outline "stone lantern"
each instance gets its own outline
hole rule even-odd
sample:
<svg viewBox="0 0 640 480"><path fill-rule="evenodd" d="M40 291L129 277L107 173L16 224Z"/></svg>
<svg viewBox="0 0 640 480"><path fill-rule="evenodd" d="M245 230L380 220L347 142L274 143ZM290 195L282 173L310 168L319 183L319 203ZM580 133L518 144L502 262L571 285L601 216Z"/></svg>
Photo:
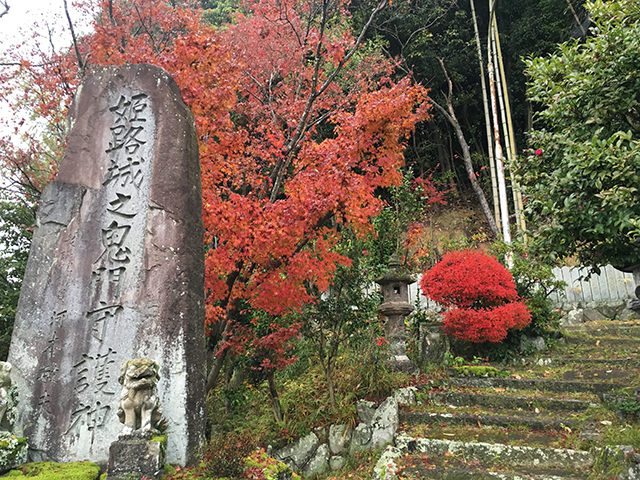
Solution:
<svg viewBox="0 0 640 480"><path fill-rule="evenodd" d="M402 270L399 257L395 254L389 258L389 268L387 273L375 282L382 286L383 298L383 303L378 307L378 311L386 318L386 333L394 358L393 362L396 369L413 373L417 371L417 366L406 356L406 342L408 337L405 327L405 317L415 309L409 302L408 287L416 281L413 276Z"/></svg>

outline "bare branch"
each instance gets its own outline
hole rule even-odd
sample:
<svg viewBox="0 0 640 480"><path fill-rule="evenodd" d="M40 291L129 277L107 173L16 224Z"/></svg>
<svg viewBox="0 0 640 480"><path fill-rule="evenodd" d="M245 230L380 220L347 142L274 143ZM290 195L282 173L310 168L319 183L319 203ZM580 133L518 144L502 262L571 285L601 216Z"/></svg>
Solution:
<svg viewBox="0 0 640 480"><path fill-rule="evenodd" d="M573 15L575 20L579 27L582 33L583 37L587 37L587 33L580 20L571 2L571 0L566 0L569 7Z"/></svg>
<svg viewBox="0 0 640 480"><path fill-rule="evenodd" d="M159 53L156 47L153 35L151 33L143 20L137 5L135 5L135 9L139 19L142 27L149 37L150 39L152 48L156 55Z"/></svg>
<svg viewBox="0 0 640 480"><path fill-rule="evenodd" d="M7 14L9 11L10 7L8 4L8 0L0 0L0 7L1 5L4 9L0 14L0 18Z"/></svg>
<svg viewBox="0 0 640 480"><path fill-rule="evenodd" d="M489 205L476 177L476 174L474 170L469 146L465 138L461 127L456 117L452 102L453 92L453 85L442 59L438 59L448 84L448 93L444 95L447 103L447 110L442 106L429 97L429 101L447 120L453 128L463 153L463 159L468 176L475 194L479 202L493 235L497 237L499 234L499 230L493 216Z"/></svg>
<svg viewBox="0 0 640 480"><path fill-rule="evenodd" d="M73 41L76 58L79 67L79 71L80 77L83 77L85 72L85 63L84 63L79 49L76 35L74 30L72 21L68 11L67 0L63 0L65 13L68 21L69 27Z"/></svg>
<svg viewBox="0 0 640 480"><path fill-rule="evenodd" d="M370 15L353 46L319 88L317 88L322 60L322 41L328 18L328 12L329 0L322 0L322 15L320 20L319 39L316 47L314 71L311 84L311 90L304 110L297 127L286 147L286 159L277 164L272 176L273 182L270 201L275 201L286 171L293 157L299 148L300 141L311 125L308 120L315 102L329 87L358 49L375 17L387 4L387 0L380 0L377 6Z"/></svg>

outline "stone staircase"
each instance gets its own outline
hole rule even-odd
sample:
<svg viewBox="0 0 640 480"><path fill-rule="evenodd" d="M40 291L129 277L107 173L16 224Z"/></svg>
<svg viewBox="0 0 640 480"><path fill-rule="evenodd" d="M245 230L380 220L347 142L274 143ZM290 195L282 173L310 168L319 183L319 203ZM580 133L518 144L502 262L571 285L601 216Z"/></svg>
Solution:
<svg viewBox="0 0 640 480"><path fill-rule="evenodd" d="M386 450L377 466L385 472L379 478L400 480L427 479L545 479L640 479L640 455L634 451L640 448L640 420L629 412L640 406L640 361L640 321L597 321L564 330L564 339L548 354L523 361L520 365L507 367L482 365L450 369L448 378L433 380L419 389L416 404L402 406L399 413L400 425L393 446Z"/></svg>

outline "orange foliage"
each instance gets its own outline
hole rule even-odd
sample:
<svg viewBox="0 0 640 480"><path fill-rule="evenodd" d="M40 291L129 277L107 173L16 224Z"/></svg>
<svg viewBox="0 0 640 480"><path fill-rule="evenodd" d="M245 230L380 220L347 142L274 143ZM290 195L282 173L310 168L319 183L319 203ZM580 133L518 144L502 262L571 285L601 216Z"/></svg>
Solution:
<svg viewBox="0 0 640 480"><path fill-rule="evenodd" d="M374 189L400 183L404 144L417 122L427 119L426 90L406 79L395 83L389 79L395 65L377 55L353 55L357 40L342 19L348 14L346 2L324 2L330 14L324 19L316 1L264 0L245 4L246 15L237 14L233 25L219 31L201 21L201 13L194 5L172 8L162 0L125 0L100 3L92 34L80 41L80 51L91 65L151 62L169 71L196 118L202 168L203 212L208 250L206 261L207 325L230 346L230 325L240 300L276 316L298 309L311 299L305 286L310 282L326 290L337 264L349 261L332 250L339 238L338 225L349 225L362 234L370 232L370 219L382 207ZM64 76L47 71L40 87L69 99L58 90L62 81L71 91L79 81L71 50L51 61L66 65Z"/></svg>

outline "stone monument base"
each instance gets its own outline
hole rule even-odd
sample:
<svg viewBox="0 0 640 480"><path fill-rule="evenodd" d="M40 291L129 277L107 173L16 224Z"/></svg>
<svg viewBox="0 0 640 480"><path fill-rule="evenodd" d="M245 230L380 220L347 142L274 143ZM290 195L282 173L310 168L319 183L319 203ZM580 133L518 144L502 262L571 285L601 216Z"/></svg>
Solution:
<svg viewBox="0 0 640 480"><path fill-rule="evenodd" d="M416 375L420 373L420 369L414 362L405 355L394 355L391 359L391 367L396 371L407 373L412 375Z"/></svg>
<svg viewBox="0 0 640 480"><path fill-rule="evenodd" d="M7 432L0 432L0 474L3 474L27 462L28 446L27 439L24 437L17 437Z"/></svg>
<svg viewBox="0 0 640 480"><path fill-rule="evenodd" d="M130 435L122 436L110 445L107 472L107 480L140 480L144 477L149 479L158 480L163 473L166 456L167 435L160 435L154 436L150 431L141 434L135 433Z"/></svg>

